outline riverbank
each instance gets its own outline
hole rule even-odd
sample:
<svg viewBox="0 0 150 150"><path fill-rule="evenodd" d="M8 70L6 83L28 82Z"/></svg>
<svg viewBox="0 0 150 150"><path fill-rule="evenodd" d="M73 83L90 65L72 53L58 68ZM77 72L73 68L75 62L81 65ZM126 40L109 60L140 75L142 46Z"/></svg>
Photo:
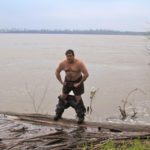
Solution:
<svg viewBox="0 0 150 150"><path fill-rule="evenodd" d="M110 140L118 142L127 141L134 139L146 139L146 140L150 138L150 126L146 125L140 125L118 124L106 122L86 122L81 125L77 125L76 120L68 119L64 118L57 122L53 122L53 116L48 115L36 114L21 114L10 112L0 112L0 133L1 131L0 140L0 149L15 150L27 149L46 150L50 149L54 150L69 149L84 149L86 146L88 150L92 145L93 149L97 149L106 143Z"/></svg>

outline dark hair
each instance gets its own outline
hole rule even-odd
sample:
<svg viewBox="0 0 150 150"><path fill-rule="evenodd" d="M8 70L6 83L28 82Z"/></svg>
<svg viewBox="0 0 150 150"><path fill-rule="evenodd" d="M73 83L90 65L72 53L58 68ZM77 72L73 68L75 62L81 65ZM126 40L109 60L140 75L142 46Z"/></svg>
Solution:
<svg viewBox="0 0 150 150"><path fill-rule="evenodd" d="M68 49L65 54L65 55L72 54L74 57L74 51L72 49Z"/></svg>

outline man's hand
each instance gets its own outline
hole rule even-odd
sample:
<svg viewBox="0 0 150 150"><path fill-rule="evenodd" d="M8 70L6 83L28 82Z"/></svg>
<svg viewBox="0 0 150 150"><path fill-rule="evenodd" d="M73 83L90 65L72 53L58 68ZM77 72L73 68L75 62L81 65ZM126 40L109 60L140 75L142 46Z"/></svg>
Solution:
<svg viewBox="0 0 150 150"><path fill-rule="evenodd" d="M75 83L74 86L75 88L79 87L81 83L79 82L80 83Z"/></svg>

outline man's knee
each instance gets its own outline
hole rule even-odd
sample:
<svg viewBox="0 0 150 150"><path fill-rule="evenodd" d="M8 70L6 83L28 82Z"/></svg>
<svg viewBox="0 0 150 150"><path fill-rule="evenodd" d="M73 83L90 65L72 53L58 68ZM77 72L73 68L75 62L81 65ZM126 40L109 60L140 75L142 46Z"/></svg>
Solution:
<svg viewBox="0 0 150 150"><path fill-rule="evenodd" d="M76 109L76 111L78 115L83 114L84 115L86 111L82 98L81 98L77 104Z"/></svg>

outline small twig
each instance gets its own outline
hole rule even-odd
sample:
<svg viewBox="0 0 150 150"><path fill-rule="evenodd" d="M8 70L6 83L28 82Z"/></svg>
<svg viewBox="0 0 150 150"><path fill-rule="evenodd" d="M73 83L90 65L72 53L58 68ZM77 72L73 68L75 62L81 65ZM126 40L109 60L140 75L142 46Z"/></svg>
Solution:
<svg viewBox="0 0 150 150"><path fill-rule="evenodd" d="M137 111L136 113L135 108L131 109L133 110L133 115L131 117L132 119L136 118Z"/></svg>
<svg viewBox="0 0 150 150"><path fill-rule="evenodd" d="M37 112L39 112L39 110L44 100L47 93L48 87L48 81L47 83L47 87L46 85L42 98L41 96L41 100L37 108Z"/></svg>
<svg viewBox="0 0 150 150"><path fill-rule="evenodd" d="M29 91L28 86L26 83L25 85L27 93L31 99L33 103L34 110L37 114L37 111L35 101L35 92L32 96L32 93Z"/></svg>

